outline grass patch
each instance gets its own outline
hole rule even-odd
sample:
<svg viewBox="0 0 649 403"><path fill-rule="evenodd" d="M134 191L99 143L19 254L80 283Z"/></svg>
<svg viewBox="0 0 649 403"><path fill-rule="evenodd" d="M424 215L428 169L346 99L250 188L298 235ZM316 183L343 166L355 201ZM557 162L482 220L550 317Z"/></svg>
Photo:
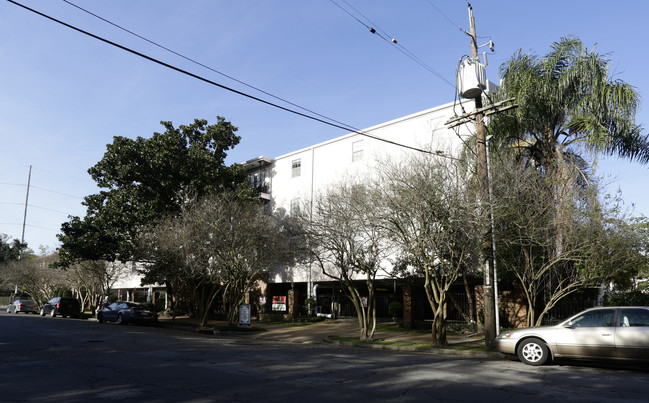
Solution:
<svg viewBox="0 0 649 403"><path fill-rule="evenodd" d="M284 326L291 327L302 327L309 326L318 322L268 322L271 324Z"/></svg>
<svg viewBox="0 0 649 403"><path fill-rule="evenodd" d="M395 341L384 340L362 341L358 338L350 337L330 336L330 340L340 341L349 343L368 344L398 346L406 347L427 348L435 348L429 343L406 343ZM455 344L444 346L439 348L443 349L454 350L477 351L484 351L484 346L476 344Z"/></svg>
<svg viewBox="0 0 649 403"><path fill-rule="evenodd" d="M385 332L397 332L408 333L425 334L430 333L430 330L420 329L412 328L414 329L409 329L402 327L397 323L382 323L376 325L376 331Z"/></svg>
<svg viewBox="0 0 649 403"><path fill-rule="evenodd" d="M369 341L362 341L358 338L350 337L330 336L329 339L333 340L351 343L367 344L384 345L396 346L419 347L429 348L432 346L427 343L404 343L396 341L377 340Z"/></svg>

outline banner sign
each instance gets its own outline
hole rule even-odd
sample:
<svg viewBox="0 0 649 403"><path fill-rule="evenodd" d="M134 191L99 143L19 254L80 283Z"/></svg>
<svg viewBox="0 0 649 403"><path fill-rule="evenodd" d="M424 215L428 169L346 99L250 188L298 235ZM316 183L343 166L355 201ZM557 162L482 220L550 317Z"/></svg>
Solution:
<svg viewBox="0 0 649 403"><path fill-rule="evenodd" d="M286 311L286 296L273 296L272 299L272 310L275 311Z"/></svg>

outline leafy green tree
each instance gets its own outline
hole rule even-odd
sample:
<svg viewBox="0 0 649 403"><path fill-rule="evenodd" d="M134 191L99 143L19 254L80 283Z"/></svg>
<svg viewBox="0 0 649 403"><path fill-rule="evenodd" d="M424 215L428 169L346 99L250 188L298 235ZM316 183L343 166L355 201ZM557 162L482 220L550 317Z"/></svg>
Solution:
<svg viewBox="0 0 649 403"><path fill-rule="evenodd" d="M134 139L116 136L101 160L88 171L101 190L96 194L87 196L84 201L87 209L85 218L73 217L62 225L60 256L59 265L65 267L82 260L126 261L132 259L136 253L135 240L140 230L165 216L179 214L182 206L191 199L228 189L236 189L246 182L244 170L239 165L225 166L226 152L239 143L240 137L234 134L238 129L221 117L217 117L217 124L208 125L206 120L197 119L191 124L175 128L171 122L161 122L166 130L162 133L155 133L149 138L138 137Z"/></svg>
<svg viewBox="0 0 649 403"><path fill-rule="evenodd" d="M26 243L22 243L17 239L11 240L9 236L5 234L0 234L0 263L9 261L14 260L18 260L20 256L20 251L28 247Z"/></svg>
<svg viewBox="0 0 649 403"><path fill-rule="evenodd" d="M500 69L501 87L495 94L496 99L515 98L519 107L514 110L513 115L497 114L489 124L489 129L496 139L523 150L528 158L543 169L551 179L559 178L561 164L569 163L578 168L584 167L583 160L578 153L579 149L637 160L643 163L649 162L649 142L639 126L635 123L635 115L639 106L639 96L632 86L622 81L611 78L609 72L609 61L604 56L588 50L578 38L563 38L553 44L551 52L542 58L517 52Z"/></svg>
<svg viewBox="0 0 649 403"><path fill-rule="evenodd" d="M545 177L555 204L555 242L551 254L561 254L563 246L563 235L559 223L570 219L571 206L563 204L570 199L572 188L588 186L590 166L583 156L585 152L615 155L644 163L649 162L649 143L647 136L635 122L635 117L639 103L639 96L632 86L620 80L613 79L609 73L609 60L594 51L589 51L578 38L564 38L554 43L550 52L542 58L518 52L499 69L503 84L495 94L496 100L514 97L519 107L511 114L497 114L488 126L495 139L491 141L496 145L505 145L519 149L523 158L533 166Z"/></svg>
<svg viewBox="0 0 649 403"><path fill-rule="evenodd" d="M564 38L553 44L550 52L541 58L518 51L500 69L502 84L492 99L496 101L514 97L519 107L512 113L495 115L487 128L493 136L491 146L518 150L517 158L530 173L539 177L540 181L533 180L536 192L521 198L531 203L523 205L513 203L503 222L509 225L511 230L498 238L503 239L514 233L519 234L519 240L504 248L505 254L512 253L520 258L515 271L520 275L524 269L530 308L538 307L535 301L542 289L552 291L543 297L547 303L539 315L527 318L530 324L540 321L546 308L568 293L588 277L582 274L595 274L602 264L592 266L595 250L583 241L589 239L592 245L609 242L597 228L605 228L606 212L600 209L590 164L584 155L614 155L643 163L649 162L649 142L641 127L634 122L640 97L631 85L611 77L609 70L610 62L606 57L587 49L578 38ZM557 288L560 278L566 279L567 288ZM588 284L601 280L602 275L587 279ZM513 194L511 187L502 193L505 199Z"/></svg>

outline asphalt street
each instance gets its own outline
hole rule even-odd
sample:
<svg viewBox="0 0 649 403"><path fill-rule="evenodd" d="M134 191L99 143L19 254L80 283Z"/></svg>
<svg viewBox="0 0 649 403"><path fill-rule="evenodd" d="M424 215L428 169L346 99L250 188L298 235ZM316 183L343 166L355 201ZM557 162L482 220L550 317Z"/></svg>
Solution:
<svg viewBox="0 0 649 403"><path fill-rule="evenodd" d="M188 402L239 401L291 402L296 401L323 402L395 401L402 402L435 401L646 401L646 386L649 382L649 372L643 368L605 367L587 364L551 365L536 368L499 357L366 349L321 342L293 342L289 339L235 334L207 335L165 327L127 326L100 324L95 321L44 317L33 315L0 313L0 352L3 358L0 371L0 399L5 402L73 402L131 400L147 402L184 401Z"/></svg>

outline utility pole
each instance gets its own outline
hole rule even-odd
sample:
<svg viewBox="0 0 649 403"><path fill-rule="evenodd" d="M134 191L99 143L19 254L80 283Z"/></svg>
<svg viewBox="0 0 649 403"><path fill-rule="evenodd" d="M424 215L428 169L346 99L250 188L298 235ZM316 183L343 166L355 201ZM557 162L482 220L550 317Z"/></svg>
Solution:
<svg viewBox="0 0 649 403"><path fill-rule="evenodd" d="M483 280L484 322L485 347L487 351L494 350L494 341L496 337L495 312L495 301L493 281L494 277L493 265L490 259L490 230L484 234L482 245L481 252L484 274ZM475 106L477 113L475 113L478 166L478 172L479 188L482 210L482 214L486 215L488 209L485 208L489 193L489 180L487 166L487 158L485 132L484 115L482 111L482 95L480 94L475 100ZM478 61L478 48L475 22L472 7L468 2L468 8L470 23L470 40L471 56L474 60Z"/></svg>
<svg viewBox="0 0 649 403"><path fill-rule="evenodd" d="M518 104L510 104L515 98L506 99L483 107L481 95L483 91L479 91L474 98L475 89L469 85L468 92L466 87L461 89L461 96L469 99L473 98L475 102L475 110L462 115L449 118L445 124L450 128L452 128L475 121L477 146L479 194L482 217L489 216L490 220L485 218L484 222L491 221L491 225L482 233L480 252L480 263L484 275L483 288L485 345L487 350L493 350L495 338L499 327L498 314L497 283L495 262L496 258L496 244L493 211L493 198L491 192L491 179L487 139L485 135L485 127L484 118L496 114L518 107ZM478 47L475 23L472 8L468 3L470 23L470 32L463 31L470 36L471 62L478 63L478 48L489 45L493 52L493 42Z"/></svg>
<svg viewBox="0 0 649 403"><path fill-rule="evenodd" d="M25 201L24 214L22 227L21 244L19 254L19 260L22 260L23 254L23 249L22 244L24 244L24 239L26 222L28 205L31 176L32 167L30 164L29 169L27 188L26 197Z"/></svg>

